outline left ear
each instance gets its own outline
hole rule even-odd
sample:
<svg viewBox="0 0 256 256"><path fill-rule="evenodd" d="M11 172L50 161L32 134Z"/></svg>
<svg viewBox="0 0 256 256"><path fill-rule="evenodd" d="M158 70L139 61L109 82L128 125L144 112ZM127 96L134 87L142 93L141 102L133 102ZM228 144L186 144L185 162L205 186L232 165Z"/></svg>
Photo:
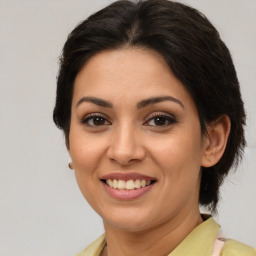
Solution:
<svg viewBox="0 0 256 256"><path fill-rule="evenodd" d="M201 163L201 166L206 167L210 167L218 163L224 153L230 132L231 125L230 118L226 115L221 115L218 119L209 124L208 125L206 129L207 129L207 134L205 135L204 142L204 150Z"/></svg>

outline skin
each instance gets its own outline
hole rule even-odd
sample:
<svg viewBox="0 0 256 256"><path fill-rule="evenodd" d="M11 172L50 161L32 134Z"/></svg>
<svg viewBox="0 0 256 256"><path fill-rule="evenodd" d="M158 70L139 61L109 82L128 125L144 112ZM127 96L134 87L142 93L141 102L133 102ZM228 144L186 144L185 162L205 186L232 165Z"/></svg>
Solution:
<svg viewBox="0 0 256 256"><path fill-rule="evenodd" d="M107 245L101 255L167 255L198 225L202 222L199 210L199 194L201 171L201 166L210 166L216 163L223 153L230 128L229 120L225 115L208 128L209 136L202 136L197 110L191 97L183 85L174 75L161 55L151 50L136 48L121 49L101 52L91 58L84 66L78 74L75 80L71 114L71 119L68 150L72 160L78 184L83 195L96 212L102 217L106 233ZM158 180L149 192L134 200L120 200L110 197L106 192L100 179L104 175L116 172L135 172L153 177ZM169 96L178 100L181 104L176 101L167 100L138 109L136 104L142 100L158 96ZM91 102L85 101L78 103L84 97L95 97L109 102L114 106L111 108L103 107ZM102 116L100 125L94 125L95 117L83 122L92 113ZM155 115L167 116L172 122L162 116L163 126L156 122Z"/></svg>

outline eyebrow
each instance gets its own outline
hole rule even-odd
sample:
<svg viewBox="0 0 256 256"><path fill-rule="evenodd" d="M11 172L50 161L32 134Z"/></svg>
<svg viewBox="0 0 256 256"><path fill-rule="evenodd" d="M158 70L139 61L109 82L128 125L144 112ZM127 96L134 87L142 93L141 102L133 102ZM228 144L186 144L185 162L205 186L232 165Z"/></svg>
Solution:
<svg viewBox="0 0 256 256"><path fill-rule="evenodd" d="M184 107L183 103L179 100L171 96L160 96L158 97L154 97L143 100L137 103L137 108L140 109L148 106L151 105L165 101L171 101L179 104L183 109ZM93 97L83 97L77 102L76 107L77 108L81 103L86 102L90 102L96 105L103 107L109 108L113 108L113 104L110 102L99 98Z"/></svg>
<svg viewBox="0 0 256 256"><path fill-rule="evenodd" d="M154 97L140 101L137 105L137 108L140 109L146 107L146 106L158 103L165 101L170 101L174 102L178 104L183 108L184 108L184 107L183 103L179 100L171 96L161 96L159 97Z"/></svg>
<svg viewBox="0 0 256 256"><path fill-rule="evenodd" d="M113 108L113 104L107 101L94 97L83 97L77 102L76 107L77 108L81 103L86 102L90 102L102 107L111 108Z"/></svg>

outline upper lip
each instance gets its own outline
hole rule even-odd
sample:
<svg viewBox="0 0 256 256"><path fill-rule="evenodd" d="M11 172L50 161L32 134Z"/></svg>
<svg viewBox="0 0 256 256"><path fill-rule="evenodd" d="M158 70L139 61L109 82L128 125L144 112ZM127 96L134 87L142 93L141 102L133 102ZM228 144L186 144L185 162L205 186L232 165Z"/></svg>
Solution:
<svg viewBox="0 0 256 256"><path fill-rule="evenodd" d="M114 172L116 173L111 173L103 176L99 179L104 180L108 180L108 179L112 180L116 179L117 180L122 180L126 181L131 180L144 180L149 181L156 180L156 178L151 177L147 175L142 174L134 172L125 172L127 173L121 172Z"/></svg>

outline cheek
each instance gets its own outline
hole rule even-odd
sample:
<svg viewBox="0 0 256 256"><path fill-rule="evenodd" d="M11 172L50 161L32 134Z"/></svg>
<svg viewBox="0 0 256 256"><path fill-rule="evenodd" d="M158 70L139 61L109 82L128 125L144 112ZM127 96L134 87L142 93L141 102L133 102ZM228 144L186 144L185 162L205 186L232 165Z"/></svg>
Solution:
<svg viewBox="0 0 256 256"><path fill-rule="evenodd" d="M198 197L200 182L200 165L201 153L200 140L194 139L196 138L188 140L187 136L183 136L173 139L165 140L155 153L159 157L155 157L156 164L160 167L161 173L163 180L161 193L165 203L166 212L168 212L172 209L181 209L190 202L189 205L193 204L194 205L198 205Z"/></svg>
<svg viewBox="0 0 256 256"><path fill-rule="evenodd" d="M94 205L94 195L98 194L95 186L98 182L98 177L96 171L101 160L103 152L104 152L103 148L102 143L98 143L93 140L91 140L86 136L84 134L80 135L75 134L75 137L71 131L70 136L70 153L74 166L77 183L83 195L89 203L89 204Z"/></svg>
<svg viewBox="0 0 256 256"><path fill-rule="evenodd" d="M76 179L79 187L82 193L86 198L90 197L88 193L90 190L93 194L95 190L94 184L99 181L98 180L97 172L96 171L101 162L104 158L103 157L105 150L105 144L103 139L99 135L89 136L84 131L74 127L73 130L71 126L69 139L70 145L69 150L72 160L75 171Z"/></svg>
<svg viewBox="0 0 256 256"><path fill-rule="evenodd" d="M180 129L180 130L172 134L165 136L159 140L159 137L153 144L158 146L151 146L150 152L155 162L160 168L163 176L168 179L168 184L171 181L176 184L185 185L184 183L189 183L190 181L194 183L196 182L200 171L200 165L202 156L201 139L201 134L198 132L192 132L193 130Z"/></svg>
<svg viewBox="0 0 256 256"><path fill-rule="evenodd" d="M180 163L182 165L187 163L188 162L192 161L198 163L200 163L200 161L202 154L201 146L200 141L200 137L195 135L194 136L193 138L189 137L184 134L179 135L181 136L174 136L170 135L160 140L162 141L157 140L154 144L158 146L154 147L151 147L151 151L154 152L155 158L161 159L161 162L166 163L168 163L175 166L174 164L175 162L178 167ZM183 160L188 160L186 161Z"/></svg>
<svg viewBox="0 0 256 256"><path fill-rule="evenodd" d="M104 140L101 139L99 135L89 136L83 131L76 131L75 129L70 131L70 154L75 168L78 172L82 171L87 173L93 171L93 168L94 170L96 164L98 164L104 153L105 147Z"/></svg>

